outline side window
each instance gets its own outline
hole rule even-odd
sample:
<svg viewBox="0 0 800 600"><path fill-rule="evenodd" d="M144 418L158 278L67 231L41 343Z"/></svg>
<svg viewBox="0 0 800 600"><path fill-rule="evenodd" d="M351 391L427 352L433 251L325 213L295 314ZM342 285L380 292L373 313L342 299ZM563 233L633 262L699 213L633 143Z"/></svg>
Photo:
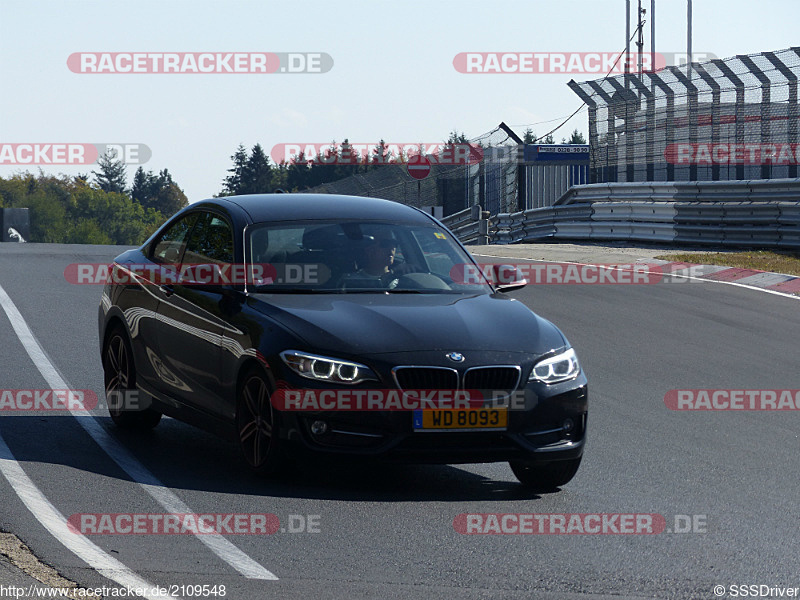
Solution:
<svg viewBox="0 0 800 600"><path fill-rule="evenodd" d="M234 248L232 227L224 220L210 212L201 214L188 242L182 263L192 264L232 263L234 259Z"/></svg>
<svg viewBox="0 0 800 600"><path fill-rule="evenodd" d="M160 236L155 242L152 247L151 259L159 263L175 264L179 262L184 252L186 245L188 236L197 218L196 213L186 216L175 223Z"/></svg>

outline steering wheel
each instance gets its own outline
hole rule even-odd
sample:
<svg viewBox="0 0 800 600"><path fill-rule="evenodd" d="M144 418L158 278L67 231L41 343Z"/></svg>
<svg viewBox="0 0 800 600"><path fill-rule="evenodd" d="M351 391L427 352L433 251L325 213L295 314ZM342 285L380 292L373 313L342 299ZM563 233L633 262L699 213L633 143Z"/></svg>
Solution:
<svg viewBox="0 0 800 600"><path fill-rule="evenodd" d="M432 273L410 273L400 276L397 287L401 289L406 289L423 290L427 289L434 290L450 290L451 288L442 278Z"/></svg>

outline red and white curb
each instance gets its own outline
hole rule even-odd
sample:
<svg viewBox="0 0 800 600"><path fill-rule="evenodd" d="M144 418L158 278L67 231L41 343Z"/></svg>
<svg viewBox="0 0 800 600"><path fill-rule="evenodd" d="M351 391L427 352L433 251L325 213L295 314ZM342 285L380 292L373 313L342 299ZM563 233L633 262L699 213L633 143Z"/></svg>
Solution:
<svg viewBox="0 0 800 600"><path fill-rule="evenodd" d="M729 285L800 300L800 277L786 274L775 273L752 269L747 269L724 266L668 261L650 258L640 258L635 260L633 264L644 264L649 265L660 274L676 278ZM503 260L566 264L590 266L594 263L553 259L537 259L518 256L514 257L502 256L491 254L476 253L472 256L477 256Z"/></svg>
<svg viewBox="0 0 800 600"><path fill-rule="evenodd" d="M745 287L751 287L788 295L800 294L800 277L751 269L738 268L723 266L697 264L682 262L673 262L654 259L646 259L639 261L660 266L664 273L676 276L685 276L692 279L705 280L733 284Z"/></svg>

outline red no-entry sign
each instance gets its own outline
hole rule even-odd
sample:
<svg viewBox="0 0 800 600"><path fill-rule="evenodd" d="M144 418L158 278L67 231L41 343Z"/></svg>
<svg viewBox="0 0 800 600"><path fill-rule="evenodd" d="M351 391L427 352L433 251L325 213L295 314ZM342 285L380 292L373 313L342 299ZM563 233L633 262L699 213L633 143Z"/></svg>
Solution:
<svg viewBox="0 0 800 600"><path fill-rule="evenodd" d="M430 174L431 166L430 160L420 154L409 158L407 165L407 169L410 176L415 179L420 180L425 179Z"/></svg>

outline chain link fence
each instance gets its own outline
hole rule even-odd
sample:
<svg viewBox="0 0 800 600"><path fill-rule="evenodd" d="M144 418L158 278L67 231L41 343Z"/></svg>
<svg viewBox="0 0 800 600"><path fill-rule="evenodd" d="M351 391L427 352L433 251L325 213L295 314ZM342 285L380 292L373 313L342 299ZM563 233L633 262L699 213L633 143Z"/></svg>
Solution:
<svg viewBox="0 0 800 600"><path fill-rule="evenodd" d="M589 141L591 149L590 182L678 181L739 180L798 177L798 151L798 80L800 76L800 47L784 50L746 55L639 74L620 75L582 83L570 82L569 86L589 106Z"/></svg>
<svg viewBox="0 0 800 600"><path fill-rule="evenodd" d="M320 193L378 197L417 207L442 207L444 217L478 204L493 214L519 210L518 183L518 162L519 146L504 130L500 127L467 141L471 145L479 147L478 160L465 161L466 164L438 164L435 156L430 156L432 164L430 175L422 180L415 180L408 173L406 163L386 164L367 172L305 190L305 193Z"/></svg>

